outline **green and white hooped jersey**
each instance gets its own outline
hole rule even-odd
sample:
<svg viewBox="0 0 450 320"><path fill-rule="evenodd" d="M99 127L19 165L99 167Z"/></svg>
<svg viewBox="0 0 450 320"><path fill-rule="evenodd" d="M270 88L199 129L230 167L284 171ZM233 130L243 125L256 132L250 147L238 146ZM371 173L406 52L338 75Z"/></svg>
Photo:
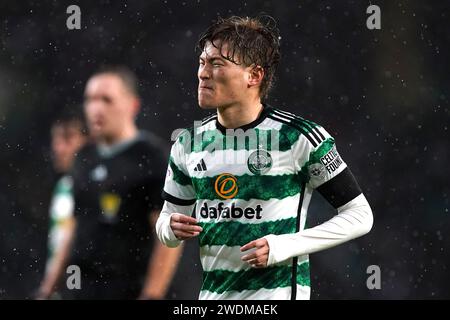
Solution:
<svg viewBox="0 0 450 320"><path fill-rule="evenodd" d="M182 206L195 205L195 215L203 229L199 237L201 260L204 271L200 299L310 299L309 255L300 256L266 268L256 269L241 261L240 247L251 241L270 234L283 234L294 233L304 229L308 208L313 190L340 173L346 166L336 150L334 139L319 125L289 113L266 106L257 120L239 129L225 129L217 120L216 115L207 118L192 129L183 131L178 137L172 148L163 194L165 200Z"/></svg>
<svg viewBox="0 0 450 320"><path fill-rule="evenodd" d="M58 250L63 238L65 225L67 219L73 217L74 203L72 188L73 183L71 176L63 176L58 181L55 186L50 206L50 223L48 239L48 261L50 261L56 251Z"/></svg>

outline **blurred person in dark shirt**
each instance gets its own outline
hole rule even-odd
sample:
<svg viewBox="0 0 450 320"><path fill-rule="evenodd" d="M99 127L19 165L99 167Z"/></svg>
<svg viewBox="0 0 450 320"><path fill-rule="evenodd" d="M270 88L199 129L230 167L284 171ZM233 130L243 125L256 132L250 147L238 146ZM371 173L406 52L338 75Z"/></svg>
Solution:
<svg viewBox="0 0 450 320"><path fill-rule="evenodd" d="M176 268L182 248L174 250L165 247L156 241L152 231L163 202L159 195L164 181L167 149L165 144L153 133L141 131L136 127L135 120L140 108L136 76L126 67L112 67L102 69L91 76L86 85L84 96L84 109L90 134L95 143L88 144L79 152L71 172L73 182L74 212L73 225L70 236L66 240L67 250L63 251L57 261L53 275L45 287L53 289L64 271L64 266L71 265L79 266L81 273L81 289L65 290L64 297L72 299L161 299L165 296Z"/></svg>

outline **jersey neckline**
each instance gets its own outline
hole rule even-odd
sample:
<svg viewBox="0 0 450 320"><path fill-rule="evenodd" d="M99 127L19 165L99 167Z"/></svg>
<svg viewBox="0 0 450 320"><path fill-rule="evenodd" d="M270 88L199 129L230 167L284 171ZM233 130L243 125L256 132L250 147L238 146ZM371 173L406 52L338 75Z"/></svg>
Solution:
<svg viewBox="0 0 450 320"><path fill-rule="evenodd" d="M268 105L263 103L263 109L260 114L258 118L251 122L245 125L241 126L237 128L227 128L222 125L218 120L218 117L216 120L216 129L220 131L224 136L227 132L234 132L234 131L239 129L245 131L254 128L264 121L269 114L272 107Z"/></svg>

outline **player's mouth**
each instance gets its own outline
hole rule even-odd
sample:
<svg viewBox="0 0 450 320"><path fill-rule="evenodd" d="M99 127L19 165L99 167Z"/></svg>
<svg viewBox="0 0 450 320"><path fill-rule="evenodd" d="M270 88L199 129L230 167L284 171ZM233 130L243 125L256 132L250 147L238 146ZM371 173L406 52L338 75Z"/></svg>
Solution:
<svg viewBox="0 0 450 320"><path fill-rule="evenodd" d="M209 90L213 91L213 88L211 86L201 85L200 85L198 89L199 91L202 90Z"/></svg>

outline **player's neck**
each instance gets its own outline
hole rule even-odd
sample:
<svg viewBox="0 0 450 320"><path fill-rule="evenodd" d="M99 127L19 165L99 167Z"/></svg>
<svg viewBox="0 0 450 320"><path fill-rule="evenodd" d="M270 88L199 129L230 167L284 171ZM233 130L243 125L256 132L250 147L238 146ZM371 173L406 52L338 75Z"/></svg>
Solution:
<svg viewBox="0 0 450 320"><path fill-rule="evenodd" d="M220 107L217 109L218 115L218 120L221 125L226 128L232 129L241 127L254 121L259 117L263 109L263 106L259 98L258 100L251 103L245 104L238 104L232 105L225 107Z"/></svg>
<svg viewBox="0 0 450 320"><path fill-rule="evenodd" d="M111 146L115 145L134 139L138 135L138 131L137 127L133 124L134 125L127 126L117 134L117 135L106 138L101 141L101 143L107 146Z"/></svg>

